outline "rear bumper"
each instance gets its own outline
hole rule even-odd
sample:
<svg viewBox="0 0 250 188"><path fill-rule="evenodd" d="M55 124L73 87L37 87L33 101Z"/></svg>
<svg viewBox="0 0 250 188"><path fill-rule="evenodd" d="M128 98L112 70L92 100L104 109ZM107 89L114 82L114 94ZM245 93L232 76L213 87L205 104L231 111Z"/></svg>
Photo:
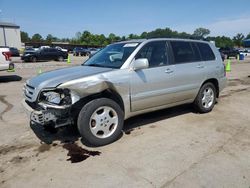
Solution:
<svg viewBox="0 0 250 188"><path fill-rule="evenodd" d="M224 77L220 79L219 82L219 92L221 92L227 85L227 79L228 78Z"/></svg>

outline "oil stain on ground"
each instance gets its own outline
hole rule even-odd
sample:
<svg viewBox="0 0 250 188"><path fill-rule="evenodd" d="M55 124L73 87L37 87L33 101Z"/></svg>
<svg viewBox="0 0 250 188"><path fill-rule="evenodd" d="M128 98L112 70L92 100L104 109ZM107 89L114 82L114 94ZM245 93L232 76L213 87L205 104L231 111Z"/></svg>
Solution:
<svg viewBox="0 0 250 188"><path fill-rule="evenodd" d="M102 153L98 151L90 151L86 149L84 149L76 144L74 143L67 143L63 145L63 148L67 150L68 150L67 156L69 156L69 159L68 157L67 161L71 161L71 163L77 163L85 160L91 156L98 156Z"/></svg>
<svg viewBox="0 0 250 188"><path fill-rule="evenodd" d="M41 144L37 150L38 152L42 153L50 150L51 146L47 144L42 144L42 146Z"/></svg>
<svg viewBox="0 0 250 188"><path fill-rule="evenodd" d="M11 162L15 164L22 163L28 161L28 158L27 157L23 157L18 155L18 156L13 157L10 161Z"/></svg>
<svg viewBox="0 0 250 188"><path fill-rule="evenodd" d="M3 116L6 112L10 111L13 107L13 105L11 104L6 100L5 99L6 96L2 95L0 95L0 102L1 102L7 106L3 111L3 112L0 113L0 120L3 120Z"/></svg>

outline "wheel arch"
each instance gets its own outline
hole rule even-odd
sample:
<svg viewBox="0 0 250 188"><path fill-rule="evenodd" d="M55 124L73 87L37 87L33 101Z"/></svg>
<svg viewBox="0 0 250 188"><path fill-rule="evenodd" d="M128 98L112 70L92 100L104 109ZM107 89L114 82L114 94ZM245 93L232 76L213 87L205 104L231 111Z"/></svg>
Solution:
<svg viewBox="0 0 250 188"><path fill-rule="evenodd" d="M115 91L111 89L106 89L101 92L93 94L90 95L82 98L74 104L72 106L71 111L74 112L74 116L76 116L77 117L82 107L89 102L96 99L101 98L108 98L116 102L120 107L123 112L125 112L125 109L123 100L121 96Z"/></svg>
<svg viewBox="0 0 250 188"><path fill-rule="evenodd" d="M201 88L204 84L208 83L212 83L215 87L216 91L216 96L218 99L219 95L219 83L217 79L215 78L211 78L209 79L208 79L202 83Z"/></svg>

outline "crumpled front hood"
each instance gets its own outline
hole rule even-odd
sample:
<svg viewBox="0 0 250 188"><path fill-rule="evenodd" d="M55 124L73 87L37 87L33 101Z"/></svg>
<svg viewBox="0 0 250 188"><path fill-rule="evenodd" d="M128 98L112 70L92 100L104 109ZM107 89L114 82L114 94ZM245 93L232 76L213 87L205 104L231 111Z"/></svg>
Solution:
<svg viewBox="0 0 250 188"><path fill-rule="evenodd" d="M112 68L93 67L87 66L76 66L76 67L60 69L44 73L41 74L27 81L27 84L37 89L38 90L45 88L54 88L61 84L66 82L69 81L80 78L93 75L96 74L106 72L113 70Z"/></svg>

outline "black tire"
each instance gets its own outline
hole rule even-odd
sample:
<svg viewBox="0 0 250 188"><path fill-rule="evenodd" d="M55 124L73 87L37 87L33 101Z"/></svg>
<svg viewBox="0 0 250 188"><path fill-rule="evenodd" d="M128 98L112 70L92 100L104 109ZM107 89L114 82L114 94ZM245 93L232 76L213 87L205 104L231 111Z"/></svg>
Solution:
<svg viewBox="0 0 250 188"><path fill-rule="evenodd" d="M65 61L64 60L63 56L59 56L57 60L61 62Z"/></svg>
<svg viewBox="0 0 250 188"><path fill-rule="evenodd" d="M88 52L87 51L86 56L89 56L90 54L90 52Z"/></svg>
<svg viewBox="0 0 250 188"><path fill-rule="evenodd" d="M199 91L193 104L194 104L194 108L199 112L202 113L206 113L210 112L213 108L215 104L216 100L216 90L214 84L208 82L204 84L203 84ZM202 100L204 97L204 92L208 92L211 91L213 92L213 97L211 98L211 102L205 102Z"/></svg>
<svg viewBox="0 0 250 188"><path fill-rule="evenodd" d="M36 57L32 57L31 60L31 62L36 63L37 62L37 58Z"/></svg>
<svg viewBox="0 0 250 188"><path fill-rule="evenodd" d="M124 112L123 112L118 104L112 100L107 98L100 98L91 101L83 106L78 116L77 124L78 130L83 139L88 143L93 146L100 146L112 143L113 142L118 139L122 131L124 120ZM116 118L117 116L117 123L109 125L108 125L106 125L105 119L99 119L105 124L102 124L98 125L98 121L97 123L94 118L90 118L95 115L94 114L98 115L99 110L97 109L101 109L104 108L108 108L113 110L111 111L116 113L115 114L112 118L114 117ZM108 130L112 133L110 133L111 135L106 136L104 132L102 130L104 127L109 129ZM94 129L100 130L96 131L96 135L91 131ZM94 122L93 129L92 127L91 129L93 121ZM110 110L108 114L110 117ZM107 124L110 122L108 121L107 121ZM109 118L106 119L108 120Z"/></svg>

